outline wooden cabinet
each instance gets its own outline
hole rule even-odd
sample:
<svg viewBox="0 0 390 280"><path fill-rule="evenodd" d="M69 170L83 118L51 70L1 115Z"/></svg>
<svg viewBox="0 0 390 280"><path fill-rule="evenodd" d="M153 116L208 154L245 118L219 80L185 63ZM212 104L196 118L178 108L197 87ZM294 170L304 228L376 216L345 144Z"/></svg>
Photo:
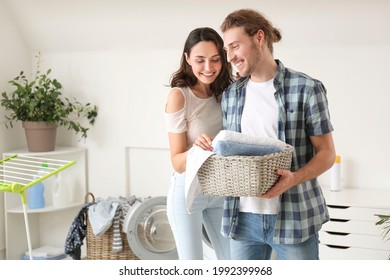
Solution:
<svg viewBox="0 0 390 280"><path fill-rule="evenodd" d="M8 152L3 154L3 158L16 154L63 160L75 161L77 163L59 173L61 180L58 185L58 188L62 188L62 194L67 193L67 202L60 205L53 205L53 198L52 194L53 190L45 186L45 198L46 204L44 208L34 209L27 208L32 249L47 245L58 247L64 247L67 234L71 224L84 203L84 197L87 191L87 160L86 149L74 147L56 147L55 151L42 153L30 153L23 149ZM19 194L4 192L5 208L6 251L6 259L21 259L28 249L27 237L21 198Z"/></svg>
<svg viewBox="0 0 390 280"><path fill-rule="evenodd" d="M349 189L343 189L338 192L334 192L327 189L323 189L328 207L331 220L324 224L319 234L320 240L320 259L339 260L337 259L358 260L383 260L388 259L390 252L390 241L385 241L382 234L382 227L375 225L379 218L374 214L390 214L390 192L377 190Z"/></svg>

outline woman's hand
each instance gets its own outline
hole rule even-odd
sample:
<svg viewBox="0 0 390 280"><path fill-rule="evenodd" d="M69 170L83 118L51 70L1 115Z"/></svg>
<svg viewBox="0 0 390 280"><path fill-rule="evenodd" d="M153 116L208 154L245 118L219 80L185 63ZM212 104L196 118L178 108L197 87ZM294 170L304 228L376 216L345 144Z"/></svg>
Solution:
<svg viewBox="0 0 390 280"><path fill-rule="evenodd" d="M212 139L205 133L203 133L199 136L198 136L193 145L194 146L198 146L202 148L204 150L212 151L213 150L212 143Z"/></svg>

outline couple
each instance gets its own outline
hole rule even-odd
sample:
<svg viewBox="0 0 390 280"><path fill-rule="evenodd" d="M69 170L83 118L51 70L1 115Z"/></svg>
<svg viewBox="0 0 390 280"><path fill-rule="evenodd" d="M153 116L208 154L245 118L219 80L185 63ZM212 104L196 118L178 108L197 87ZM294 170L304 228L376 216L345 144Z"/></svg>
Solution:
<svg viewBox="0 0 390 280"><path fill-rule="evenodd" d="M185 42L180 69L172 77L165 112L171 155L171 159L174 170L167 202L168 219L171 225L180 259L203 259L202 242L202 222L219 259L270 259L273 249L278 259L319 260L319 244L318 231L329 218L326 203L316 178L332 166L335 158L335 150L332 135L333 128L330 119L325 88L321 82L304 74L285 67L282 62L273 58L273 43L281 41L281 34L263 15L253 10L244 9L233 12L227 16L222 24L223 40L212 28L199 28L192 31ZM212 151L211 141L221 129L231 130L254 136L277 138L295 147L291 170L275 170L281 179L262 197L218 197L199 195L194 199L192 214L187 212L184 190L187 151L194 145ZM239 76L233 83L230 62L237 68Z"/></svg>

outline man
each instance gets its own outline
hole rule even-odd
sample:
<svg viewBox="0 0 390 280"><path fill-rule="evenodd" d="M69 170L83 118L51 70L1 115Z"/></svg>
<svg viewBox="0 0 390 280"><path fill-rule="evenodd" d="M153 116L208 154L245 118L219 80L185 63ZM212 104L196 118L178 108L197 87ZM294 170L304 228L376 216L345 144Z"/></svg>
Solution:
<svg viewBox="0 0 390 280"><path fill-rule="evenodd" d="M318 246L318 233L323 223L329 220L328 211L317 177L333 165L335 158L335 150L332 135L333 128L330 119L325 89L321 82L305 74L286 68L281 61L273 59L273 43L280 41L282 35L264 16L256 11L244 9L228 14L221 27L228 59L238 70L240 78L225 91L222 99L223 121L224 129L237 131L248 135L277 138L295 147L291 170L275 170L281 179L262 197L225 197L222 233L231 238L231 249L232 259L270 259L273 249L279 259L319 259Z"/></svg>

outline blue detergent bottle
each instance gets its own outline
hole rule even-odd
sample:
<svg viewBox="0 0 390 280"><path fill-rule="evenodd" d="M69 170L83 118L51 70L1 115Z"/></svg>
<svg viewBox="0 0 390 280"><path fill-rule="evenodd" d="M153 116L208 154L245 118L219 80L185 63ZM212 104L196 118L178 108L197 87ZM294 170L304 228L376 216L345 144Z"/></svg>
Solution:
<svg viewBox="0 0 390 280"><path fill-rule="evenodd" d="M29 195L28 200L28 204L29 208L44 208L45 206L45 199L44 195L45 189L43 182L39 182L28 188L28 193ZM45 169L47 168L47 164L46 163L42 163L42 167L41 169L36 176L35 179L39 178L46 174Z"/></svg>

